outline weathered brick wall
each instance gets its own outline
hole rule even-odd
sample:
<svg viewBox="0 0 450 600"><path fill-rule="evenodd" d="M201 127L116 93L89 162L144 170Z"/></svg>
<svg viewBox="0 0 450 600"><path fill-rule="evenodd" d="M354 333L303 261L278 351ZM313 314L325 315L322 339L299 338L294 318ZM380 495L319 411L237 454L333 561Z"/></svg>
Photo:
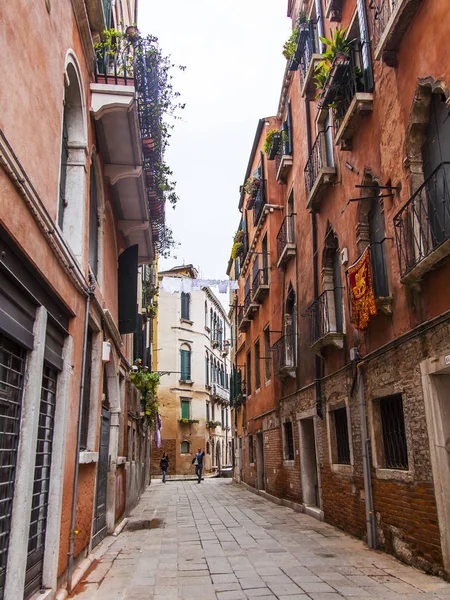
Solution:
<svg viewBox="0 0 450 600"><path fill-rule="evenodd" d="M257 464L256 447L255 438L256 434L253 435L253 451L254 463L251 465L249 461L249 437L247 433L245 433L242 438L243 442L243 450L242 454L243 458L243 474L245 483L253 487L257 488Z"/></svg>
<svg viewBox="0 0 450 600"><path fill-rule="evenodd" d="M282 461L282 448L281 431L279 426L263 431L264 449L264 459L265 477L266 491L270 494L280 497L284 497L286 484L283 474Z"/></svg>
<svg viewBox="0 0 450 600"><path fill-rule="evenodd" d="M169 460L168 475L174 475L176 472L176 439L166 439L162 441L162 445L160 449L157 449L153 444L152 451L152 476L161 476L160 461L164 452L168 453Z"/></svg>

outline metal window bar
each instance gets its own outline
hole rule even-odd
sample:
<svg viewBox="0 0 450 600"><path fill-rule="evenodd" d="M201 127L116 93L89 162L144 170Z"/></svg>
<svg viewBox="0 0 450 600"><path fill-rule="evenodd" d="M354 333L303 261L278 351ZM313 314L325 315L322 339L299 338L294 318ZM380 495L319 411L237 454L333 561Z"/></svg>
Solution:
<svg viewBox="0 0 450 600"><path fill-rule="evenodd" d="M386 29L390 18L396 6L398 0L370 0L368 8L369 8L369 19L371 24L371 28L373 47L376 48Z"/></svg>
<svg viewBox="0 0 450 600"><path fill-rule="evenodd" d="M419 263L450 238L450 162L443 162L436 168L394 218L394 230L401 277L403 277L408 273Z"/></svg>
<svg viewBox="0 0 450 600"><path fill-rule="evenodd" d="M380 414L382 427L382 432L384 455L384 466L387 468L404 470L408 469L408 458L402 398L400 395L392 397L379 399Z"/></svg>
<svg viewBox="0 0 450 600"><path fill-rule="evenodd" d="M309 195L319 174L320 170L323 166L323 149L322 144L325 144L325 132L319 132L311 150L309 157L304 170L305 178L305 183L307 195Z"/></svg>
<svg viewBox="0 0 450 600"><path fill-rule="evenodd" d="M312 345L329 333L342 333L342 327L338 327L338 322L334 298L336 290L342 290L342 287L338 287L325 291L308 307L307 314L310 318L310 343Z"/></svg>
<svg viewBox="0 0 450 600"><path fill-rule="evenodd" d="M344 407L333 411L336 440L337 458L337 464L350 464L350 451L348 431L347 409Z"/></svg>
<svg viewBox="0 0 450 600"><path fill-rule="evenodd" d="M31 514L28 541L28 550L25 583L25 593L23 597L27 598L41 589L48 505L53 439L56 398L57 372L45 365L43 372L39 413L39 420L34 477Z"/></svg>
<svg viewBox="0 0 450 600"><path fill-rule="evenodd" d="M278 259L281 257L285 248L288 243L295 243L294 216L293 214L288 214L284 219L277 235L277 253Z"/></svg>
<svg viewBox="0 0 450 600"><path fill-rule="evenodd" d="M299 66L301 85L303 87L313 54L318 53L318 38L317 21L311 20L309 23L309 27L300 38L298 48Z"/></svg>
<svg viewBox="0 0 450 600"><path fill-rule="evenodd" d="M11 517L12 513L15 475L20 426L22 394L26 352L18 346L0 334L0 466L2 474L0 485L0 599L3 600L5 577L8 553Z"/></svg>
<svg viewBox="0 0 450 600"><path fill-rule="evenodd" d="M289 421L284 423L285 440L286 446L285 445L286 451L286 460L294 460L294 447L293 430L292 423L293 422Z"/></svg>

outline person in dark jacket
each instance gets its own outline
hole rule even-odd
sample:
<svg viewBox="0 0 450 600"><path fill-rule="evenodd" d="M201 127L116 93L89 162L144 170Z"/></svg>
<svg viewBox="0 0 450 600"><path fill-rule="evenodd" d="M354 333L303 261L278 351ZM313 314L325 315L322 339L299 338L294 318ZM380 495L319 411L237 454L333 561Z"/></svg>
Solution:
<svg viewBox="0 0 450 600"><path fill-rule="evenodd" d="M162 482L166 484L166 477L169 464L169 461L167 453L163 453L163 455L160 461L160 466L162 473Z"/></svg>
<svg viewBox="0 0 450 600"><path fill-rule="evenodd" d="M192 462L195 466L195 471L196 475L198 478L198 484L202 483L201 482L202 476L203 462L203 458L205 454L200 448L199 448L197 453L194 458Z"/></svg>

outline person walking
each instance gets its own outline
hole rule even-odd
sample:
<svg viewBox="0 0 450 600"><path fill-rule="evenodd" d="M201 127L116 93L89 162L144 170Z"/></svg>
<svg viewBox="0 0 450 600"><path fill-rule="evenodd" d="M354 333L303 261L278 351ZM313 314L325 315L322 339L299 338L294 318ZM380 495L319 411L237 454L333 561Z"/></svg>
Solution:
<svg viewBox="0 0 450 600"><path fill-rule="evenodd" d="M166 477L169 464L168 454L164 452L162 457L160 461L160 466L162 473L162 482L166 484Z"/></svg>
<svg viewBox="0 0 450 600"><path fill-rule="evenodd" d="M195 466L195 471L196 475L198 478L198 484L201 484L203 465L203 458L205 454L200 448L199 448L197 453L194 458L192 462Z"/></svg>

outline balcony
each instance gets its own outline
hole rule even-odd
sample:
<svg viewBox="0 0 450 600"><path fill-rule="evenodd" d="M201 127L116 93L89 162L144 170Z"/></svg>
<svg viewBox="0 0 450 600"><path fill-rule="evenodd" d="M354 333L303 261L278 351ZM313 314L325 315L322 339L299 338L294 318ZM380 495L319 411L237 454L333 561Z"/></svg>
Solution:
<svg viewBox="0 0 450 600"><path fill-rule="evenodd" d="M258 270L254 276L252 289L253 291L253 301L256 302L262 303L263 299L269 292L269 288L268 267Z"/></svg>
<svg viewBox="0 0 450 600"><path fill-rule="evenodd" d="M310 339L311 349L316 353L320 354L321 349L327 346L333 346L342 350L344 339L344 334L342 330L342 319L337 319L335 304L335 289L331 290L327 290L321 294L317 300L310 305L307 312L310 319Z"/></svg>
<svg viewBox="0 0 450 600"><path fill-rule="evenodd" d="M336 169L333 164L332 148L327 148L326 133L322 131L318 135L312 149L304 171L307 202L307 209L317 208L325 186L334 182L336 178Z"/></svg>
<svg viewBox="0 0 450 600"><path fill-rule="evenodd" d="M322 59L322 57L319 51L318 38L317 23L311 20L303 35L300 35L298 47L298 54L300 78L300 87L302 96L310 100L315 99L316 89L314 78L316 68Z"/></svg>
<svg viewBox="0 0 450 600"><path fill-rule="evenodd" d="M406 284L415 283L421 280L425 274L436 266L438 262L450 255L450 162L443 162L431 174L394 218L394 225L396 244L400 270L401 282Z"/></svg>
<svg viewBox="0 0 450 600"><path fill-rule="evenodd" d="M341 22L341 16L343 0L326 0L326 17L332 22Z"/></svg>
<svg viewBox="0 0 450 600"><path fill-rule="evenodd" d="M215 381L212 385L211 394L215 399L217 399L222 402L229 403L230 399L230 392L224 388L216 382Z"/></svg>
<svg viewBox="0 0 450 600"><path fill-rule="evenodd" d="M372 40L375 60L382 60L389 66L393 67L397 66L397 51L402 39L422 0L370 0L369 7L369 17L371 22L372 36Z"/></svg>
<svg viewBox="0 0 450 600"><path fill-rule="evenodd" d="M344 61L333 64L319 104L322 111L333 107L333 122L335 134L335 144L340 146L342 150L352 150L352 139L359 127L361 118L373 111L373 94L367 91L368 87L357 64L355 51Z"/></svg>
<svg viewBox="0 0 450 600"><path fill-rule="evenodd" d="M264 182L262 180L260 184L252 205L253 211L253 223L256 228L266 203L266 199Z"/></svg>
<svg viewBox="0 0 450 600"><path fill-rule="evenodd" d="M241 307L238 307L237 319L238 325L238 330L241 332L246 332L250 324L251 320L244 315L244 306L239 306Z"/></svg>
<svg viewBox="0 0 450 600"><path fill-rule="evenodd" d="M291 152L287 148L287 144L282 141L275 159L276 161L276 178L278 183L286 183L288 174L293 164L293 158Z"/></svg>
<svg viewBox="0 0 450 600"><path fill-rule="evenodd" d="M129 245L139 244L139 263L152 262L154 255L154 248L164 228L164 192L158 184L160 174L158 170L162 160L160 117L154 107L158 92L158 81L144 58L151 50L145 41L141 40L134 45L126 44L110 54L105 48L97 52L94 68L95 82L90 84L91 98L91 111L95 120L98 141L105 163L105 174L114 189L114 212L120 216L118 226Z"/></svg>
<svg viewBox="0 0 450 600"><path fill-rule="evenodd" d="M286 216L277 235L277 254L278 258L277 265L278 269L283 264L287 262L296 255L295 235L294 224L294 215L292 214Z"/></svg>
<svg viewBox="0 0 450 600"><path fill-rule="evenodd" d="M253 300L253 296L252 289L247 291L244 300L244 318L251 320L253 319L254 315L259 309L259 304Z"/></svg>
<svg viewBox="0 0 450 600"><path fill-rule="evenodd" d="M285 376L295 377L296 373L295 346L295 337L293 334L289 334L282 337L272 346L271 351L273 352L274 370L275 374L282 378L287 377Z"/></svg>

